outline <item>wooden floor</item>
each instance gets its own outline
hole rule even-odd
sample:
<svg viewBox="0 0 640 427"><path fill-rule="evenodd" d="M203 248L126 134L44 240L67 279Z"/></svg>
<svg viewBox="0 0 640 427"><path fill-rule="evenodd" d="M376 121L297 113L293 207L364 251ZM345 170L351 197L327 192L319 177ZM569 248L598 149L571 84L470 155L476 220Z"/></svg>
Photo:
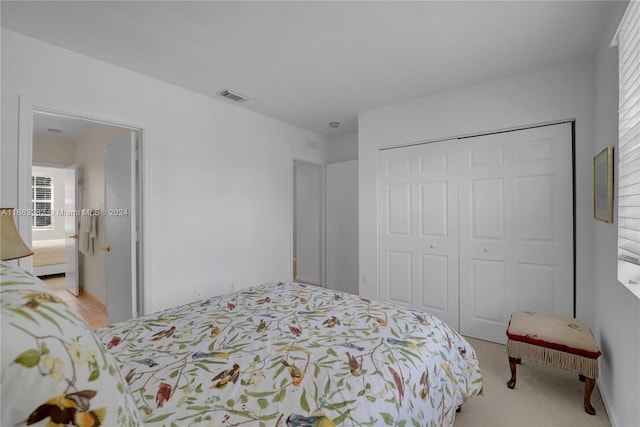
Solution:
<svg viewBox="0 0 640 427"><path fill-rule="evenodd" d="M45 276L40 278L46 285L72 309L76 311L89 325L93 330L102 327L107 326L108 322L105 305L90 294L84 292L79 296L76 297L66 290L64 283L65 279L64 275L57 275L53 276Z"/></svg>

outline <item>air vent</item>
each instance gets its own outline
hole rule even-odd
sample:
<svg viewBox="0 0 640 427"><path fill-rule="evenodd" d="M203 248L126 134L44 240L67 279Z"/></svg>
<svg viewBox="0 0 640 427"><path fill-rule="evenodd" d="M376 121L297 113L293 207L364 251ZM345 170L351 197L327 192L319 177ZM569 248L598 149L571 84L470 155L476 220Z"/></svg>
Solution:
<svg viewBox="0 0 640 427"><path fill-rule="evenodd" d="M305 146L314 150L317 150L318 148L318 143L315 141L307 139L305 139Z"/></svg>
<svg viewBox="0 0 640 427"><path fill-rule="evenodd" d="M221 96L231 100L235 102L244 102L248 100L249 98L237 92L232 91L228 89L225 89L217 94Z"/></svg>

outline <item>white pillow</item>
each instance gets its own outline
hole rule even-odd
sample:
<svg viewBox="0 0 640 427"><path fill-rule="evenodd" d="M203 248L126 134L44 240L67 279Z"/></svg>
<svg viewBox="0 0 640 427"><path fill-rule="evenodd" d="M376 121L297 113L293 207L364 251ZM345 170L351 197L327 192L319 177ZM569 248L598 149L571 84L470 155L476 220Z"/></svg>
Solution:
<svg viewBox="0 0 640 427"><path fill-rule="evenodd" d="M44 426L50 422L59 424L117 426L137 426L142 424L131 395L114 360L83 319L68 307L38 279L10 263L2 262L0 269L1 335L1 426L13 426L26 424Z"/></svg>

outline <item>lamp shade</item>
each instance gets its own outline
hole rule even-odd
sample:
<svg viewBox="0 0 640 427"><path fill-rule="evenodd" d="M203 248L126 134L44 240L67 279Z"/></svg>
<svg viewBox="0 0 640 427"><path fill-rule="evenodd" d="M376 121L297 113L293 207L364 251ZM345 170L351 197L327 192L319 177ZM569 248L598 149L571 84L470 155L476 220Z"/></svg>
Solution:
<svg viewBox="0 0 640 427"><path fill-rule="evenodd" d="M14 208L0 208L0 260L12 260L28 256L34 253L29 249L20 236L17 230L14 219Z"/></svg>

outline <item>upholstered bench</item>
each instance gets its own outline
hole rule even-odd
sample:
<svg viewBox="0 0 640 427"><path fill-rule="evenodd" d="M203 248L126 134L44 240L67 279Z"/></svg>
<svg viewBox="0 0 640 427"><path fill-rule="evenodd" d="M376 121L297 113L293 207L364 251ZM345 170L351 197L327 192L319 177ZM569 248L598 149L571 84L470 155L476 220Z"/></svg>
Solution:
<svg viewBox="0 0 640 427"><path fill-rule="evenodd" d="M523 359L531 360L538 363L578 373L581 380L585 382L584 398L583 402L585 411L592 416L596 412L590 402L592 391L599 374L597 359L601 354L589 327L583 322L573 318L569 318L547 313L527 311L517 311L512 314L507 331L507 350L511 372L511 378L507 384L508 388L513 389L516 383L516 365Z"/></svg>

